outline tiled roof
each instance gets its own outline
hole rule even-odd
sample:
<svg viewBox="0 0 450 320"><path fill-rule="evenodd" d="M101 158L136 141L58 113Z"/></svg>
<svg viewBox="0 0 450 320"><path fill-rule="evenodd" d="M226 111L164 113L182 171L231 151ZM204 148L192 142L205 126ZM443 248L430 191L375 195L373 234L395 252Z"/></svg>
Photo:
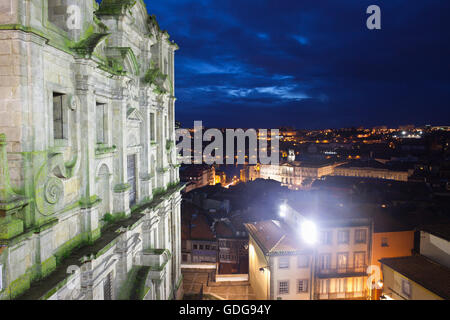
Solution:
<svg viewBox="0 0 450 320"><path fill-rule="evenodd" d="M408 256L410 257L389 258L381 259L378 261L387 266L411 280L417 283L428 290L445 299L450 299L450 270L444 266L434 262L422 256Z"/></svg>
<svg viewBox="0 0 450 320"><path fill-rule="evenodd" d="M248 231L258 244L263 252L267 255L285 253L294 253L307 248L302 245L302 241L295 235L287 225L279 221L271 220L264 221L244 224Z"/></svg>
<svg viewBox="0 0 450 320"><path fill-rule="evenodd" d="M446 240L450 242L450 224L436 224L434 225L427 225L422 227L421 230L422 230L429 233Z"/></svg>

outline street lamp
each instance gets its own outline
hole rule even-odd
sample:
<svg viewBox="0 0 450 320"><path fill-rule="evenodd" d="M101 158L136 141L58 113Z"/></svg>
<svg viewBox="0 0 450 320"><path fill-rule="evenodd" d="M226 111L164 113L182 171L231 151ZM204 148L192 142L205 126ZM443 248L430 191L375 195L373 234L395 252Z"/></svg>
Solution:
<svg viewBox="0 0 450 320"><path fill-rule="evenodd" d="M287 209L287 205L285 204L281 204L280 207L279 213L280 217L285 217L286 215Z"/></svg>
<svg viewBox="0 0 450 320"><path fill-rule="evenodd" d="M301 223L300 230L302 238L306 243L311 244L315 244L317 241L318 236L317 233L317 228L315 223L311 221L307 220L306 220Z"/></svg>

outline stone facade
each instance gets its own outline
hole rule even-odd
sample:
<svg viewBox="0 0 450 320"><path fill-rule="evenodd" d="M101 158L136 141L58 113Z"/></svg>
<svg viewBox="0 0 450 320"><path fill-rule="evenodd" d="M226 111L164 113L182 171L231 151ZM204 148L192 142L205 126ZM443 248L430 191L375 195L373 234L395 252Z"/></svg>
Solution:
<svg viewBox="0 0 450 320"><path fill-rule="evenodd" d="M180 187L175 145L174 53L178 48L160 28L154 16L149 16L143 1L105 0L99 5L93 0L11 0L0 3L0 162L0 299L162 299L179 298L182 280L180 270L181 253L180 234Z"/></svg>

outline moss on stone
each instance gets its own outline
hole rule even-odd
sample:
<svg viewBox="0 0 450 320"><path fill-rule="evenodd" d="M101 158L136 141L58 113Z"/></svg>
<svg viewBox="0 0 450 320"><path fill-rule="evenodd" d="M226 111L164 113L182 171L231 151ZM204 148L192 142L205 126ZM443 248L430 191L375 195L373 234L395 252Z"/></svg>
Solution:
<svg viewBox="0 0 450 320"><path fill-rule="evenodd" d="M40 276L41 278L45 278L49 275L56 269L57 265L56 259L55 256L52 256L49 258L43 262L42 262L40 267L41 269Z"/></svg>

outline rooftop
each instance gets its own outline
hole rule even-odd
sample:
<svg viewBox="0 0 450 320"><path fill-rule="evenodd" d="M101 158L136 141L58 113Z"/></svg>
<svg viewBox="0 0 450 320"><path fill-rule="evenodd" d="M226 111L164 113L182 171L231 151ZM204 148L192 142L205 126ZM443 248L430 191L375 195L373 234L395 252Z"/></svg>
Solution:
<svg viewBox="0 0 450 320"><path fill-rule="evenodd" d="M432 225L426 225L421 227L421 230L429 233L446 240L450 242L450 224L436 224Z"/></svg>
<svg viewBox="0 0 450 320"><path fill-rule="evenodd" d="M391 258L380 259L379 261L383 264L389 267L413 281L444 299L450 299L450 269L449 269L422 256L411 256L407 257Z"/></svg>
<svg viewBox="0 0 450 320"><path fill-rule="evenodd" d="M296 253L300 251L307 250L308 248L298 236L293 233L289 226L288 226L282 222L274 220L267 220L265 221L244 224L245 225L249 233L256 241L264 254L269 255Z"/></svg>

